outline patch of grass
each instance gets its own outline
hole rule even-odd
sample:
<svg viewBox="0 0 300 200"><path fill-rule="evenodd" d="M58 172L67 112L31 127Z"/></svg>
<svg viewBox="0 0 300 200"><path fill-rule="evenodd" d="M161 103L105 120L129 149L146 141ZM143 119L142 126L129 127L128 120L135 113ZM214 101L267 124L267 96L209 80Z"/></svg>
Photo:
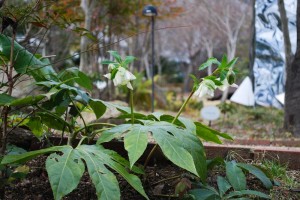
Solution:
<svg viewBox="0 0 300 200"><path fill-rule="evenodd" d="M278 109L269 107L248 107L231 103L225 103L218 105L223 114L217 122L215 123L214 128L233 135L250 138L268 138L285 137L288 135L282 133L283 122L284 118L284 114L283 110Z"/></svg>
<svg viewBox="0 0 300 200"><path fill-rule="evenodd" d="M282 185L283 187L292 188L299 186L299 184L296 179L296 178L291 176L288 170L287 165L283 165L281 164L276 160L264 160L262 163L263 166L267 169L268 169L269 173L273 176L274 180L279 181Z"/></svg>

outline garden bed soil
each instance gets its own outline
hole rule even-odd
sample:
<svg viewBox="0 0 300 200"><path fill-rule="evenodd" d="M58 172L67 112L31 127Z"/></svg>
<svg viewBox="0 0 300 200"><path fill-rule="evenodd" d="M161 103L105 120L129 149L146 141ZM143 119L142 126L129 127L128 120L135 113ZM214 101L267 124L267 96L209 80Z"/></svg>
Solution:
<svg viewBox="0 0 300 200"><path fill-rule="evenodd" d="M17 181L5 188L5 200L52 200L53 198L52 192L45 168L45 164L46 156L40 156L35 159L26 163L30 168L30 172L25 179ZM143 185L147 194L151 200L181 199L174 197L175 188L177 183L181 180L180 175L184 174L189 177L186 172L169 163L167 164L158 164L150 166L146 169L147 178ZM87 173L85 173L80 182L78 188L62 199L77 200L97 200L95 189ZM143 200L144 198L140 195L123 179L117 175L119 182L121 193L121 200ZM283 199L296 200L300 198L297 193L283 187L275 187L271 194L273 199ZM268 192L257 179L251 176L247 176L247 182L248 188L267 193ZM216 175L225 175L223 171L219 170L215 170L209 173L208 184L216 187ZM173 179L162 181L173 177L178 177ZM300 179L300 173L296 174ZM189 180L193 181L191 177Z"/></svg>

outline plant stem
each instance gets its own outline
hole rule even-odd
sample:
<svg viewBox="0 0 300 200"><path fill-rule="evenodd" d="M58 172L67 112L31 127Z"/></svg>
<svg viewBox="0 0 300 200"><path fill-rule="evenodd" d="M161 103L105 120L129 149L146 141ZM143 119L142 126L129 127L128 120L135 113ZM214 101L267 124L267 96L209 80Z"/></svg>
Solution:
<svg viewBox="0 0 300 200"><path fill-rule="evenodd" d="M133 101L133 90L130 90L130 100L131 114L131 120L132 126L134 123L134 111L133 106L134 108Z"/></svg>
<svg viewBox="0 0 300 200"><path fill-rule="evenodd" d="M4 106L1 114L2 120L2 124L1 129L2 127L1 143L0 156L4 155L6 150L6 146L8 131L7 132L8 124L8 116L10 109L10 107L8 106ZM11 41L10 58L9 66L5 72L7 76L8 88L8 95L11 96L14 84L13 77L14 59L13 57L14 53L14 43L16 35L16 34L14 31L12 37Z"/></svg>
<svg viewBox="0 0 300 200"><path fill-rule="evenodd" d="M172 121L171 123L174 124L180 115L183 111L190 99L193 95L195 91L193 90L190 94L188 98L187 98L183 104L175 117ZM148 167L147 166L149 161L153 155L156 150L158 146L158 144L155 144L155 145L152 149L148 155L144 164L144 168Z"/></svg>
<svg viewBox="0 0 300 200"><path fill-rule="evenodd" d="M173 119L171 123L174 124L180 115L183 111L190 99L193 95L194 93L194 91L192 91L189 96L182 105L180 109L174 119Z"/></svg>
<svg viewBox="0 0 300 200"><path fill-rule="evenodd" d="M86 128L99 125L108 126L112 126L112 127L116 126L116 125L108 123L90 123L92 124L87 124L86 126L79 129L74 132L72 136L72 140L73 140L77 137L78 133Z"/></svg>

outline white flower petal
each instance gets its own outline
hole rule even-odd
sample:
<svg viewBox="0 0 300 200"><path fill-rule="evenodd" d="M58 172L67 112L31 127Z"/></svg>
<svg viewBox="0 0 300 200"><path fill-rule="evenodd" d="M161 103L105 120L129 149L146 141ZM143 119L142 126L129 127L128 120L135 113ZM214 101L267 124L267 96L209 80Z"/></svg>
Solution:
<svg viewBox="0 0 300 200"><path fill-rule="evenodd" d="M109 78L107 79L111 80L111 73L107 73L109 74L105 74L104 77Z"/></svg>
<svg viewBox="0 0 300 200"><path fill-rule="evenodd" d="M133 88L130 82L127 83L127 88L129 88L129 89L133 90Z"/></svg>

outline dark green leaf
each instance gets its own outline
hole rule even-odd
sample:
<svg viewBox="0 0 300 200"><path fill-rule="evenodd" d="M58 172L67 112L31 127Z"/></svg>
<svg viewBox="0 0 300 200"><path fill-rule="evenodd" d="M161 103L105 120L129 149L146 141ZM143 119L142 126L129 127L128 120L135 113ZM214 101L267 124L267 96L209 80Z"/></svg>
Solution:
<svg viewBox="0 0 300 200"><path fill-rule="evenodd" d="M1 94L0 95L0 106L8 105L17 98L8 95L4 93L3 93Z"/></svg>
<svg viewBox="0 0 300 200"><path fill-rule="evenodd" d="M35 78L36 81L47 80L51 79L56 77L56 74L53 68L52 68L48 59L39 59L29 52L23 47L16 42L14 42L14 51L13 55L14 61L14 67L17 73L25 73L31 75ZM11 38L4 35L0 34L0 47L2 54L6 56L8 58L10 58L11 40Z"/></svg>
<svg viewBox="0 0 300 200"><path fill-rule="evenodd" d="M221 199L218 194L219 193L216 193L210 190L206 189L195 189L190 191L189 190L189 194L191 194L195 199L196 200L221 200Z"/></svg>
<svg viewBox="0 0 300 200"><path fill-rule="evenodd" d="M237 191L244 190L246 189L246 179L245 175L242 170L238 167L236 162L232 161L230 162L226 162L226 175L233 188Z"/></svg>
<svg viewBox="0 0 300 200"><path fill-rule="evenodd" d="M82 87L87 89L91 91L93 89L93 85L91 80L87 75L80 71L78 73L78 77L80 78L76 79L75 78L75 82Z"/></svg>
<svg viewBox="0 0 300 200"><path fill-rule="evenodd" d="M237 165L242 168L246 170L250 173L257 177L258 179L262 181L262 182L267 189L271 189L273 186L271 181L265 174L265 173L258 168L252 165L244 163L238 163Z"/></svg>
<svg viewBox="0 0 300 200"><path fill-rule="evenodd" d="M35 96L28 96L23 98L17 99L16 99L9 104L12 106L21 106L26 105L28 106L33 105L39 102L45 98L45 95L39 95Z"/></svg>
<svg viewBox="0 0 300 200"><path fill-rule="evenodd" d="M89 104L92 109L93 110L95 114L97 119L99 119L106 111L106 107L103 103L102 101L94 99L90 99Z"/></svg>
<svg viewBox="0 0 300 200"><path fill-rule="evenodd" d="M267 195L261 192L252 190L243 190L239 191L236 191L232 192L224 197L228 198L226 199L231 199L232 197L241 196L248 195L252 195L262 198L266 199L270 199L271 198Z"/></svg>
<svg viewBox="0 0 300 200"><path fill-rule="evenodd" d="M217 176L217 182L219 190L220 196L223 197L223 196L231 187L231 186L225 178L220 176Z"/></svg>

